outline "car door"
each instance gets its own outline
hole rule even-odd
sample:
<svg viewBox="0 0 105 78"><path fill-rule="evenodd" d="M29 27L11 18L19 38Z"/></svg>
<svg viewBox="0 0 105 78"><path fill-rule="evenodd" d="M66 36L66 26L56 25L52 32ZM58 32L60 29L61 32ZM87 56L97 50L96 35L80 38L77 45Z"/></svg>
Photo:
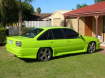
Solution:
<svg viewBox="0 0 105 78"><path fill-rule="evenodd" d="M37 40L38 40L37 43L38 45L39 43L39 47L51 47L51 46L53 42L53 36L51 30L48 30L44 32Z"/></svg>
<svg viewBox="0 0 105 78"><path fill-rule="evenodd" d="M60 53L61 55L62 53L67 51L66 46L67 46L67 42L65 41L63 33L61 29L53 29L51 30L53 34L53 41L52 46L56 54Z"/></svg>
<svg viewBox="0 0 105 78"><path fill-rule="evenodd" d="M49 30L43 33L38 39L38 44L41 44L40 47L51 47L53 50L55 55L61 52L65 52L66 50L66 46L67 44L65 40L64 41L64 36L61 30L59 29L49 29Z"/></svg>
<svg viewBox="0 0 105 78"><path fill-rule="evenodd" d="M85 46L85 43L84 38L83 40L80 36L79 38L79 34L73 30L71 29L67 29L69 28L65 29L67 28L63 29L63 34L64 32L65 39L67 39L67 50L72 51L78 51L76 50L80 51L78 50L83 50Z"/></svg>

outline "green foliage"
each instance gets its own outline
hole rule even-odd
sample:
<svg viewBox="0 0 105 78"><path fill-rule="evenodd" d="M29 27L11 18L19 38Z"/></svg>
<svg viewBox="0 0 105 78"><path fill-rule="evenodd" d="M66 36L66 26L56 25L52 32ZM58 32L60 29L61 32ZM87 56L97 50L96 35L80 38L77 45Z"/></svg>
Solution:
<svg viewBox="0 0 105 78"><path fill-rule="evenodd" d="M31 15L33 15L34 11L34 9L31 4L24 2L22 2L22 10L23 16L23 20L29 20Z"/></svg>
<svg viewBox="0 0 105 78"><path fill-rule="evenodd" d="M28 3L34 1L32 0L15 0L17 1L24 2Z"/></svg>
<svg viewBox="0 0 105 78"><path fill-rule="evenodd" d="M41 8L39 6L36 10L36 13L39 14L41 13Z"/></svg>
<svg viewBox="0 0 105 78"><path fill-rule="evenodd" d="M78 9L89 5L86 4L77 4L76 8Z"/></svg>
<svg viewBox="0 0 105 78"><path fill-rule="evenodd" d="M95 3L103 1L105 1L105 0L94 0Z"/></svg>
<svg viewBox="0 0 105 78"><path fill-rule="evenodd" d="M0 0L0 14L1 18L0 16L1 20L0 20L2 24L2 25L6 25L6 23L8 23L9 21L9 23L13 21L15 21L17 14L17 10L16 1L14 0Z"/></svg>
<svg viewBox="0 0 105 78"><path fill-rule="evenodd" d="M19 1L15 0L0 0L0 19L1 17L0 21L3 26L7 25L5 24L10 24L18 21L19 17L19 12L20 8L19 5ZM29 18L29 16L33 14L34 10L33 11L33 6L27 2L28 1L30 0L26 0L26 1L21 3L22 4L22 8L23 12L22 10L23 14L22 13L23 17L23 20L27 20L25 19Z"/></svg>
<svg viewBox="0 0 105 78"><path fill-rule="evenodd" d="M0 26L0 44L4 44L6 41L6 29L5 28Z"/></svg>

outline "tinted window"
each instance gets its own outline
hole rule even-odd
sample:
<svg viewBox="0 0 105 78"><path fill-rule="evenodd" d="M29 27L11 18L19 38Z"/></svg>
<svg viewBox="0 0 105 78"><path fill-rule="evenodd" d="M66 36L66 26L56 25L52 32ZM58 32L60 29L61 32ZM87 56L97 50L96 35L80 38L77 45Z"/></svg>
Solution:
<svg viewBox="0 0 105 78"><path fill-rule="evenodd" d="M37 28L33 28L35 29L31 29L27 31L27 32L22 35L22 36L26 37L33 38L40 33L43 29Z"/></svg>
<svg viewBox="0 0 105 78"><path fill-rule="evenodd" d="M71 29L62 29L65 37L66 39L73 38L77 38L78 37L78 33Z"/></svg>
<svg viewBox="0 0 105 78"><path fill-rule="evenodd" d="M45 32L37 39L40 40L49 40L53 39L52 33L51 30L49 30Z"/></svg>
<svg viewBox="0 0 105 78"><path fill-rule="evenodd" d="M60 30L62 29L52 29L52 31L54 39L64 39L64 36L62 31Z"/></svg>

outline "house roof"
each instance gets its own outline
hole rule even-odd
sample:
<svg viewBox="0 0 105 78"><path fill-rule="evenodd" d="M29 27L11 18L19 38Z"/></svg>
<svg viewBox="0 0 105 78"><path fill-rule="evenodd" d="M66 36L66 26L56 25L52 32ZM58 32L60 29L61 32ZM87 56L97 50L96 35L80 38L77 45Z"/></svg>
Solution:
<svg viewBox="0 0 105 78"><path fill-rule="evenodd" d="M38 16L42 17L40 18L43 19L47 17L51 16L52 13L43 13Z"/></svg>
<svg viewBox="0 0 105 78"><path fill-rule="evenodd" d="M38 14L36 13L33 15L38 17L37 21L38 20L41 20L50 16L51 16L52 13L44 13Z"/></svg>
<svg viewBox="0 0 105 78"><path fill-rule="evenodd" d="M74 17L83 16L87 16L100 15L100 14L105 15L105 1L104 1L91 5L87 6L79 9L68 12L63 15L66 17Z"/></svg>
<svg viewBox="0 0 105 78"><path fill-rule="evenodd" d="M50 15L49 19L56 18L61 18L62 15L64 18L64 13L66 13L70 11L71 10L59 10L54 12L53 12L51 16Z"/></svg>

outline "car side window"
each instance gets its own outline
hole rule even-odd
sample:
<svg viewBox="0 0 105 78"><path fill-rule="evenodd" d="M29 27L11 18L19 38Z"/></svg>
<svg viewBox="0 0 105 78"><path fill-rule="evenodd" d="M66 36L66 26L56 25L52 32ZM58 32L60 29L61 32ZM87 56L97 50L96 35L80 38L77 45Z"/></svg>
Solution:
<svg viewBox="0 0 105 78"><path fill-rule="evenodd" d="M71 29L62 29L65 37L67 39L74 38L78 38L78 33Z"/></svg>
<svg viewBox="0 0 105 78"><path fill-rule="evenodd" d="M53 36L51 30L49 30L45 32L37 39L40 40L52 40L53 38Z"/></svg>
<svg viewBox="0 0 105 78"><path fill-rule="evenodd" d="M62 29L52 29L52 31L54 39L64 39L64 36L62 31L60 30Z"/></svg>

